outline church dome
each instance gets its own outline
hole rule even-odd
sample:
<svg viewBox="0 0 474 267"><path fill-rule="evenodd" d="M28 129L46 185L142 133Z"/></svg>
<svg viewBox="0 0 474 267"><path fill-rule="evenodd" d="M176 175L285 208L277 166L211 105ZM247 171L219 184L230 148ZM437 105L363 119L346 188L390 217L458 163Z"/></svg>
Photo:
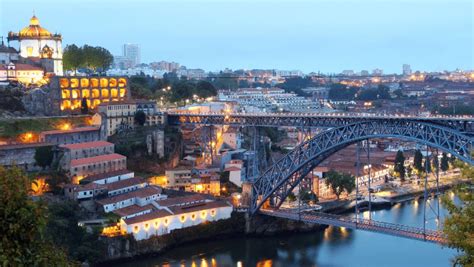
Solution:
<svg viewBox="0 0 474 267"><path fill-rule="evenodd" d="M19 36L22 37L51 37L52 35L49 31L44 28L40 26L38 18L34 15L30 20L30 24L29 26L24 28L19 32Z"/></svg>

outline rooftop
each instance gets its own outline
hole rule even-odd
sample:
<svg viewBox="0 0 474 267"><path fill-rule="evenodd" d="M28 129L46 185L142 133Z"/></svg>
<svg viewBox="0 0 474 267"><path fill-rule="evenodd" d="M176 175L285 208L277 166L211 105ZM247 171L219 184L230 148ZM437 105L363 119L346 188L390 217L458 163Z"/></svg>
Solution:
<svg viewBox="0 0 474 267"><path fill-rule="evenodd" d="M153 205L149 204L144 206L133 205L123 208L115 210L112 212L122 217L124 217L128 216L142 212L149 210L151 211L155 209Z"/></svg>
<svg viewBox="0 0 474 267"><path fill-rule="evenodd" d="M107 189L108 191L112 191L133 186L134 185L143 184L147 182L142 178L140 177L133 177L135 178L131 178L115 182L106 184L104 185Z"/></svg>
<svg viewBox="0 0 474 267"><path fill-rule="evenodd" d="M101 162L105 162L109 161L126 159L126 156L121 155L116 153L112 153L114 154L110 154L95 156L93 157L83 158L71 160L71 164L70 162L71 167L84 165Z"/></svg>
<svg viewBox="0 0 474 267"><path fill-rule="evenodd" d="M94 148L110 146L114 145L115 144L105 141L95 141L91 142L88 142L72 144L60 145L60 147L72 150L81 149Z"/></svg>
<svg viewBox="0 0 474 267"><path fill-rule="evenodd" d="M42 142L43 143L28 143L16 144L0 145L0 150L4 150L19 149L24 149L40 147L47 146L52 146L54 145L50 143L46 143Z"/></svg>
<svg viewBox="0 0 474 267"><path fill-rule="evenodd" d="M170 198L162 200L156 201L159 206L168 207L169 207L188 204L196 202L204 202L204 201L209 199L207 196L199 194L193 194L193 195L178 197Z"/></svg>
<svg viewBox="0 0 474 267"><path fill-rule="evenodd" d="M156 194L160 194L162 192L161 188L153 186L147 186L149 187L142 188L134 191L119 195L102 199L97 201L98 204L105 205L116 203L125 200L133 198L143 198L149 196L151 196Z"/></svg>
<svg viewBox="0 0 474 267"><path fill-rule="evenodd" d="M123 175L131 173L133 174L133 172L129 170L125 169L126 170L121 170L104 173L93 175L88 176L81 180L81 182L92 182L112 177L117 176Z"/></svg>
<svg viewBox="0 0 474 267"><path fill-rule="evenodd" d="M222 200L217 200L219 201L205 202L204 202L193 204L182 206L178 206L170 207L170 209L174 215L180 214L198 211L211 209L230 206L227 202Z"/></svg>
<svg viewBox="0 0 474 267"><path fill-rule="evenodd" d="M128 225L143 222L172 215L170 212L164 209L160 209L162 210L156 210L146 214L141 215L126 219L123 221Z"/></svg>
<svg viewBox="0 0 474 267"><path fill-rule="evenodd" d="M88 127L82 127L66 130L57 130L45 131L41 132L41 135L60 134L73 133L92 131L99 131L100 129L100 127L87 126Z"/></svg>

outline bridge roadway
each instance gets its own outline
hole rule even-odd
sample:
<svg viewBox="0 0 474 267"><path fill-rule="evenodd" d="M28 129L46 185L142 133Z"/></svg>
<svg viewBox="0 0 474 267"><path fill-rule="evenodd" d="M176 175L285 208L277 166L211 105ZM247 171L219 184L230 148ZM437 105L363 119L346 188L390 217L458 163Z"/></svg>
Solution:
<svg viewBox="0 0 474 267"><path fill-rule="evenodd" d="M270 216L294 220L310 223L328 225L342 227L386 234L390 235L435 243L446 244L447 240L444 234L440 231L426 229L390 223L382 222L360 218L356 219L351 217L344 216L325 213L301 213L299 214L281 209L276 210L264 209L260 209L259 213Z"/></svg>
<svg viewBox="0 0 474 267"><path fill-rule="evenodd" d="M193 124L210 125L254 126L262 126L277 127L281 126L298 127L332 128L365 121L369 121L379 120L383 121L392 120L401 121L405 120L423 122L447 127L458 130L465 133L474 133L474 116L456 116L434 115L425 116L419 115L392 114L378 113L226 113L205 113L179 112L176 111L167 113L168 124L173 125Z"/></svg>

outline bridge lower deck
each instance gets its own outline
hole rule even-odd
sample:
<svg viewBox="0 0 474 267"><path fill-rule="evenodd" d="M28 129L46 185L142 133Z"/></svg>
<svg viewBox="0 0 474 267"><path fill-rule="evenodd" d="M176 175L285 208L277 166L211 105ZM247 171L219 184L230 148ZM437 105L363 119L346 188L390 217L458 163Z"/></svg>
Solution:
<svg viewBox="0 0 474 267"><path fill-rule="evenodd" d="M436 243L446 244L447 242L445 235L440 231L426 229L397 224L382 222L360 218L356 219L351 217L324 213L302 213L298 214L282 210L262 210L258 213L265 215L310 223L329 225L340 227L345 227L351 229L355 229L386 234L401 237L419 240Z"/></svg>

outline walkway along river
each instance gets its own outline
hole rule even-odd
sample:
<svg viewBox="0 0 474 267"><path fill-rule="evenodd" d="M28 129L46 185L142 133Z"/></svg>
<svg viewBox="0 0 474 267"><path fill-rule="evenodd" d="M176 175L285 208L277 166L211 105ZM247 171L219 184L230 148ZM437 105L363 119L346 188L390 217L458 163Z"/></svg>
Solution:
<svg viewBox="0 0 474 267"><path fill-rule="evenodd" d="M418 266L450 266L450 259L455 255L456 251L436 244L357 230L354 231L336 227L330 227L321 232L279 235L271 237L262 237L256 238L244 237L185 245L173 249L157 257L141 259L130 262L114 265L123 267L180 266L244 266L263 266L267 267L274 266L280 267L303 266L333 267L346 266ZM372 218L376 220L422 227L424 202L420 199L396 204L390 208L372 212ZM436 229L435 215L431 212L427 212L427 228ZM441 217L446 216L447 212L440 206ZM362 215L368 218L368 211ZM448 193L452 197L452 193Z"/></svg>

